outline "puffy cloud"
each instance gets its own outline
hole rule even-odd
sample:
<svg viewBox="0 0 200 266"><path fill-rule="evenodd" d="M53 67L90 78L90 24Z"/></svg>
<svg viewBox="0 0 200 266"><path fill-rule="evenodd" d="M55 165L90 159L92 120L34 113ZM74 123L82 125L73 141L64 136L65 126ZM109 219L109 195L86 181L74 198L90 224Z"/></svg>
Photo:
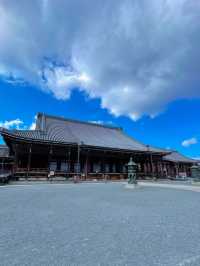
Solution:
<svg viewBox="0 0 200 266"><path fill-rule="evenodd" d="M14 129L12 128L20 129L20 125L21 127L24 123L23 121L18 118L14 120L4 121L3 123L1 120L0 124L0 128L1 127L8 129Z"/></svg>
<svg viewBox="0 0 200 266"><path fill-rule="evenodd" d="M27 82L40 87L44 91L51 93L58 99L68 99L73 89L83 90L92 98L97 97L101 99L102 107L108 109L115 115L126 115L136 120L145 114L153 117L163 110L168 103L174 100L183 98L200 97L200 77L199 73L200 65L200 54L199 50L200 44L200 2L195 0L154 0L150 1L142 0L107 1L77 0L41 0L29 1L23 0L19 2L2 0L0 4L0 14L1 18L0 31L0 75L8 81Z"/></svg>
<svg viewBox="0 0 200 266"><path fill-rule="evenodd" d="M198 143L198 140L197 139L193 137L194 138L187 139L182 142L182 146L187 147L189 147L190 146Z"/></svg>
<svg viewBox="0 0 200 266"><path fill-rule="evenodd" d="M25 130L29 129L30 130L35 130L36 126L36 120L37 116L34 116L34 118L31 124L29 125L28 125L22 121L22 120L18 118L13 120L0 121L0 128L12 129Z"/></svg>
<svg viewBox="0 0 200 266"><path fill-rule="evenodd" d="M90 78L84 73L77 73L72 70L71 70L66 67L62 66L63 67L48 68L44 69L44 73L43 74L45 78L45 88L53 93L57 99L68 99L70 96L71 90L75 87L81 87L83 90L89 81L90 83Z"/></svg>

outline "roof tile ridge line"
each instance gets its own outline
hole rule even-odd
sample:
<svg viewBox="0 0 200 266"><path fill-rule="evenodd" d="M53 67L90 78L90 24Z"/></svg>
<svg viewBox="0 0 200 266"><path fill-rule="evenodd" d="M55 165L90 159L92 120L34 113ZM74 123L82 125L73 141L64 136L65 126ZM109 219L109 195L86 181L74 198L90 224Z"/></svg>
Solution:
<svg viewBox="0 0 200 266"><path fill-rule="evenodd" d="M143 146L147 149L148 149L148 146L151 150L151 147L157 149L163 150L163 153L165 149L157 147L154 147L150 145L142 143L143 142L139 141L133 137L128 135L126 132L122 131L121 132L121 133L133 141L134 141L139 144ZM170 153L168 152L166 151L166 153Z"/></svg>
<svg viewBox="0 0 200 266"><path fill-rule="evenodd" d="M171 154L170 155L175 153L182 156L183 157L190 158L186 156L177 150L171 150Z"/></svg>
<svg viewBox="0 0 200 266"><path fill-rule="evenodd" d="M21 140L22 138L22 140L26 139L25 140L27 139L29 141L38 141L37 139L32 138L30 137L17 135L13 132L9 132L11 131L7 132L4 132L2 133L12 137L17 138ZM65 142L60 142L52 140L51 141L52 143L56 143L67 144L71 144L71 143ZM48 142L49 142L49 140L39 139L40 140L39 141ZM74 142L76 143L72 143L72 144L85 144L82 142L78 143ZM0 133L1 135L1 131Z"/></svg>
<svg viewBox="0 0 200 266"><path fill-rule="evenodd" d="M12 129L14 130L10 130L10 132L42 132L45 130L35 129Z"/></svg>
<svg viewBox="0 0 200 266"><path fill-rule="evenodd" d="M46 132L41 130L28 130L24 129L23 131L23 129L19 130L20 129L14 129L0 128L0 134L5 133L7 133L11 135L16 135L18 133L23 133L32 132L30 133L34 132L38 132L46 134Z"/></svg>
<svg viewBox="0 0 200 266"><path fill-rule="evenodd" d="M95 126L107 128L118 130L122 131L122 128L120 127L108 125L100 124L98 124L90 122L79 120L67 118L51 115L43 113L38 113L38 115L42 115L42 114L46 117L52 118L55 119L64 121L69 122L79 123L86 124L93 126Z"/></svg>
<svg viewBox="0 0 200 266"><path fill-rule="evenodd" d="M186 160L196 162L194 161L198 161L194 159L183 154L177 150L173 150L170 154L165 155L164 158L171 155L173 156L174 152L175 153L181 156L182 157ZM184 162L183 160L182 162Z"/></svg>
<svg viewBox="0 0 200 266"><path fill-rule="evenodd" d="M194 160L195 162L195 159L191 159L193 158L187 156L183 154L178 151L175 152L177 153L186 159L192 160L193 161Z"/></svg>
<svg viewBox="0 0 200 266"><path fill-rule="evenodd" d="M125 136L133 141L134 141L139 144L145 147L146 149L147 147L147 145L143 143L140 141L139 141L133 137L128 135L126 132L122 131L121 130L121 134Z"/></svg>
<svg viewBox="0 0 200 266"><path fill-rule="evenodd" d="M162 151L167 153L167 155L172 153L174 151L169 149L168 149L156 146L147 144L146 146L149 146L149 148L153 148L157 149L162 150Z"/></svg>
<svg viewBox="0 0 200 266"><path fill-rule="evenodd" d="M0 127L0 134L3 133L7 132L12 133L14 132L14 129L8 129L4 127Z"/></svg>

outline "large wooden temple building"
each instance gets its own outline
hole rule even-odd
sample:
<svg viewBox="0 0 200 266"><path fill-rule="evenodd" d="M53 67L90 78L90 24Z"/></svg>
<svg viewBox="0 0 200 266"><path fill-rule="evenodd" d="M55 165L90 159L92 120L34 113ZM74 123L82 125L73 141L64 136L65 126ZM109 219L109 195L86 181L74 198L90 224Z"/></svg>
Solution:
<svg viewBox="0 0 200 266"><path fill-rule="evenodd" d="M1 128L0 133L9 149L10 156L14 158L12 171L15 178L35 178L47 178L52 171L55 176L61 176L68 178L76 176L83 180L94 179L123 179L127 177L127 171L126 166L131 156L138 165L138 174L139 178L153 178L174 177L182 173L190 177L190 167L196 162L176 152L175 152L146 145L137 141L128 135L120 128L79 121L38 113L37 117L35 130L10 130Z"/></svg>

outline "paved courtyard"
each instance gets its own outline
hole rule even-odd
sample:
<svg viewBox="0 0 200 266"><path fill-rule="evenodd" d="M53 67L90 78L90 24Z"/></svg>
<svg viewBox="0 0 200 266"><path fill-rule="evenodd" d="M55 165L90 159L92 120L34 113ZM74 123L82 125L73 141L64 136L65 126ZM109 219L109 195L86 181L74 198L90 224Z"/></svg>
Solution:
<svg viewBox="0 0 200 266"><path fill-rule="evenodd" d="M200 193L168 188L143 187L134 191L124 189L124 185L120 183L110 183L106 184L48 184L0 187L0 265L94 265L104 265L165 266L200 266Z"/></svg>

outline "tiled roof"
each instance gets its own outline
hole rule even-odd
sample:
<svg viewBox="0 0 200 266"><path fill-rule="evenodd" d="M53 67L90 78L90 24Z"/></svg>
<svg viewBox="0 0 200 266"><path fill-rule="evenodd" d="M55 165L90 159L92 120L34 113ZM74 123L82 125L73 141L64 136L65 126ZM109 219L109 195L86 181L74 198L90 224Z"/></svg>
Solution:
<svg viewBox="0 0 200 266"><path fill-rule="evenodd" d="M34 140L46 142L64 143L66 144L70 143L83 145L88 146L103 148L133 151L148 151L162 153L166 153L166 151L164 150L145 145L139 142L125 134L121 128L114 127L79 121L61 118L61 117L50 116L39 113L37 118L36 125L36 130L17 130L13 131L7 130L3 130L5 134L11 135L14 137L30 140L34 141Z"/></svg>
<svg viewBox="0 0 200 266"><path fill-rule="evenodd" d="M172 153L168 155L165 155L163 158L163 160L174 162L190 163L196 163L196 161L183 155L176 151L172 151Z"/></svg>

